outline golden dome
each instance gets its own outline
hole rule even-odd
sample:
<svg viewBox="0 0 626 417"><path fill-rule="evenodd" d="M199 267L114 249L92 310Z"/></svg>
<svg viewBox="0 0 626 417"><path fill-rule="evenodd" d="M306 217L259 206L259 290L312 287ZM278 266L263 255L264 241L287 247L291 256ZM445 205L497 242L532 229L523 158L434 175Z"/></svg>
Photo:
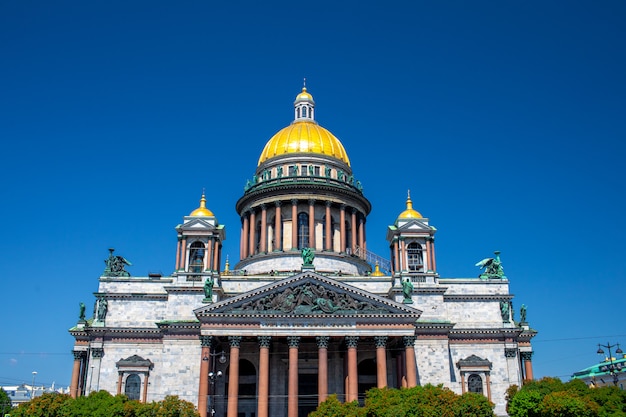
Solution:
<svg viewBox="0 0 626 417"><path fill-rule="evenodd" d="M406 219L419 218L423 218L423 217L420 213L413 209L412 201L410 197L410 190L408 193L406 204L406 210L401 213L398 217L398 219Z"/></svg>
<svg viewBox="0 0 626 417"><path fill-rule="evenodd" d="M374 277L379 277L384 276L384 274L380 269L378 261L377 261L375 265L375 271L371 273L371 276Z"/></svg>
<svg viewBox="0 0 626 417"><path fill-rule="evenodd" d="M214 215L211 211L206 208L206 199L204 193L203 193L201 198L200 201L200 207L191 212L190 215L192 217L214 217Z"/></svg>
<svg viewBox="0 0 626 417"><path fill-rule="evenodd" d="M296 100L295 101L297 102L301 100L306 100L313 101L313 98L311 94L307 92L307 91L306 87L302 87L302 92L296 96Z"/></svg>
<svg viewBox="0 0 626 417"><path fill-rule="evenodd" d="M259 165L269 159L278 156L293 153L313 153L333 157L340 160L349 166L350 162L347 154L342 144L331 132L312 121L298 120L276 133L266 144L262 152L258 162Z"/></svg>

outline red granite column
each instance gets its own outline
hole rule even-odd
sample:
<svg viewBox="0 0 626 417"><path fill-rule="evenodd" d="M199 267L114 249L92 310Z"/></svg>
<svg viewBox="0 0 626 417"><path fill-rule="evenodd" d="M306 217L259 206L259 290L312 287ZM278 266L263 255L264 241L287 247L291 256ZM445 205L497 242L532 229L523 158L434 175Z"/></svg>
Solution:
<svg viewBox="0 0 626 417"><path fill-rule="evenodd" d="M407 269L407 265L405 256L406 252L404 237L400 237L400 255L399 253L400 259L400 271L403 271Z"/></svg>
<svg viewBox="0 0 626 417"><path fill-rule="evenodd" d="M318 336L316 338L318 349L318 405L325 401L328 396L328 346L330 337L326 336Z"/></svg>
<svg viewBox="0 0 626 417"><path fill-rule="evenodd" d="M229 336L230 348L229 379L227 406L227 417L238 417L238 399L239 377L239 355L240 345L242 337L240 336Z"/></svg>
<svg viewBox="0 0 626 417"><path fill-rule="evenodd" d="M528 352L521 352L522 359L524 360L524 365L525 381L532 381L534 378L533 374L532 361L532 351Z"/></svg>
<svg viewBox="0 0 626 417"><path fill-rule="evenodd" d="M404 336L403 339L405 345L406 361L407 388L411 388L417 386L416 361L415 354L414 345L416 338L413 336Z"/></svg>
<svg viewBox="0 0 626 417"><path fill-rule="evenodd" d="M359 245L362 249L362 251L361 258L365 259L366 257L366 252L364 234L364 218L361 216L359 216Z"/></svg>
<svg viewBox="0 0 626 417"><path fill-rule="evenodd" d="M281 206L281 202L276 200L275 205L275 231L274 244L273 251L282 251L282 229Z"/></svg>
<svg viewBox="0 0 626 417"><path fill-rule="evenodd" d="M201 349L201 356L199 384L198 399L198 403L197 407L201 417L207 417L207 410L208 388L209 384L208 379L209 370L210 348L212 340L212 336L206 336L200 335Z"/></svg>
<svg viewBox="0 0 626 417"><path fill-rule="evenodd" d="M347 402L358 400L358 377L357 354L357 350L358 336L346 336L346 342L348 349L347 355L348 357L348 383Z"/></svg>
<svg viewBox="0 0 626 417"><path fill-rule="evenodd" d="M288 413L287 417L298 417L298 349L300 340L300 336L289 336L287 337L289 348L289 358L288 381Z"/></svg>
<svg viewBox="0 0 626 417"><path fill-rule="evenodd" d="M213 263L213 270L219 272L220 268L219 253L220 255L220 243L218 239L215 239L213 247L214 247L213 252L213 258L214 256Z"/></svg>
<svg viewBox="0 0 626 417"><path fill-rule="evenodd" d="M147 401L147 394L148 388L149 374L146 372L144 375L144 382L142 398L142 403L144 403L144 405Z"/></svg>
<svg viewBox="0 0 626 417"><path fill-rule="evenodd" d="M250 217L250 222L249 226L250 230L249 237L249 256L252 256L256 254L256 214L254 210L254 208L251 212Z"/></svg>
<svg viewBox="0 0 626 417"><path fill-rule="evenodd" d="M465 394L466 392L465 374L462 370L461 373L461 378L462 394Z"/></svg>
<svg viewBox="0 0 626 417"><path fill-rule="evenodd" d="M117 391L117 395L120 395L122 390L123 376L123 372L118 372L118 382Z"/></svg>
<svg viewBox="0 0 626 417"><path fill-rule="evenodd" d="M298 248L298 242L297 237L298 239L297 218L297 208L298 200L294 199L292 201L291 199L292 205L292 241L291 250L297 250Z"/></svg>
<svg viewBox="0 0 626 417"><path fill-rule="evenodd" d="M70 394L72 398L78 398L79 380L82 359L86 356L84 351L73 351L74 359L70 389Z"/></svg>
<svg viewBox="0 0 626 417"><path fill-rule="evenodd" d="M431 249L432 267L432 271L436 272L436 260L435 253L434 238L431 238Z"/></svg>
<svg viewBox="0 0 626 417"><path fill-rule="evenodd" d="M387 375L386 350L387 336L378 336L374 338L376 347L376 354L377 376L377 388L383 388L387 387Z"/></svg>
<svg viewBox="0 0 626 417"><path fill-rule="evenodd" d="M241 259L245 259L248 255L249 237L249 219L247 211L243 216L243 230L242 245L241 243L242 248Z"/></svg>
<svg viewBox="0 0 626 417"><path fill-rule="evenodd" d="M261 212L261 227L260 248L260 252L262 253L266 253L267 251L267 207L264 203L261 206L262 211Z"/></svg>
<svg viewBox="0 0 626 417"><path fill-rule="evenodd" d="M489 401L493 401L491 399L491 389L490 374L488 373L486 373L486 381L485 379L486 385L487 398Z"/></svg>
<svg viewBox="0 0 626 417"><path fill-rule="evenodd" d="M181 246L181 256L179 268L181 270L185 270L186 266L187 259L186 254L186 246L187 241L186 237L183 236L183 238Z"/></svg>
<svg viewBox="0 0 626 417"><path fill-rule="evenodd" d="M331 226L331 202L327 200L326 204L325 215L325 232L326 238L325 251L333 251L333 240Z"/></svg>
<svg viewBox="0 0 626 417"><path fill-rule="evenodd" d="M345 217L345 213L346 205L341 203L340 208L340 248L339 252L343 254L346 250L346 238Z"/></svg>
<svg viewBox="0 0 626 417"><path fill-rule="evenodd" d="M400 272L399 259L399 254L398 241L397 239L393 241L394 249L394 256L395 272Z"/></svg>
<svg viewBox="0 0 626 417"><path fill-rule="evenodd" d="M309 240L308 244L309 248L316 249L315 226L315 200L311 199L309 201Z"/></svg>
<svg viewBox="0 0 626 417"><path fill-rule="evenodd" d="M175 269L176 271L180 269L180 260L181 242L181 236L178 236L177 244L176 259L176 264Z"/></svg>
<svg viewBox="0 0 626 417"><path fill-rule="evenodd" d="M258 392L257 417L268 417L269 407L269 352L271 340L271 336L258 336L260 350L259 353L259 369Z"/></svg>
<svg viewBox="0 0 626 417"><path fill-rule="evenodd" d="M356 214L357 210L353 208L351 214L351 221L352 253L354 255L356 255L357 237L357 231Z"/></svg>

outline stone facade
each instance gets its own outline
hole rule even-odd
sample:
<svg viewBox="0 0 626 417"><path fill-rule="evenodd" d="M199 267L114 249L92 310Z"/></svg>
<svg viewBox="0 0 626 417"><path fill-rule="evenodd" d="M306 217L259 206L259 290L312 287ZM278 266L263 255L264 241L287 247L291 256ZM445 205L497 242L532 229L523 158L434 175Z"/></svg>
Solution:
<svg viewBox="0 0 626 417"><path fill-rule="evenodd" d="M221 246L226 230L207 207L204 194L198 207L177 226L178 244L175 255L175 271L169 276L130 277L116 269L120 261L112 252L105 275L99 278L95 318L79 321L70 331L76 341L71 393L74 397L101 389L146 401L160 400L174 394L197 405L202 417L215 413L232 417L305 416L330 394L337 394L342 401L362 400L366 390L372 387L409 387L420 384L442 384L457 393L478 391L495 403L496 414L505 415L505 390L532 377L532 329L513 320L509 280L502 274L479 278L442 278L437 272L434 239L436 229L414 209L409 195L405 209L388 228L389 260L367 251L366 217L371 209L340 142L313 120L313 98L304 89L294 102L296 118L293 125L280 131L268 142L253 176L236 206L241 218L240 262L232 269L221 262ZM311 248L314 258L306 260L304 249ZM498 252L492 262L500 262Z"/></svg>

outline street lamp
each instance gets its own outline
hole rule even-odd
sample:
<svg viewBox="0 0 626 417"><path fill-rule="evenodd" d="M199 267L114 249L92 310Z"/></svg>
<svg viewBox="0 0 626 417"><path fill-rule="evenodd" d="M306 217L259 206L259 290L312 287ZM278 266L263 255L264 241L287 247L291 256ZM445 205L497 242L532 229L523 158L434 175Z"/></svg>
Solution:
<svg viewBox="0 0 626 417"><path fill-rule="evenodd" d="M222 352L209 353L210 359L207 355L202 358L203 361L207 361L211 360L210 367L211 370L208 374L210 386L210 391L208 397L208 403L210 415L212 417L215 413L214 405L215 389L215 382L217 378L221 378L223 376L223 372L220 370L214 371L216 368L216 357L219 356L218 360L220 364L224 364L228 361L223 350Z"/></svg>
<svg viewBox="0 0 626 417"><path fill-rule="evenodd" d="M608 349L608 360L609 364L600 366L600 371L605 372L609 372L612 376L614 385L617 386L619 381L618 372L625 370L621 362L616 364L614 362L614 358L612 357L611 348L617 347L616 354L624 354L620 347L619 343L616 345L612 345L608 342L607 345L598 344L598 348L597 353L601 355L606 354L602 348L603 347Z"/></svg>
<svg viewBox="0 0 626 417"><path fill-rule="evenodd" d="M33 371L32 374L33 378L32 378L31 395L31 401L34 397L34 390L35 378L37 374L37 371Z"/></svg>

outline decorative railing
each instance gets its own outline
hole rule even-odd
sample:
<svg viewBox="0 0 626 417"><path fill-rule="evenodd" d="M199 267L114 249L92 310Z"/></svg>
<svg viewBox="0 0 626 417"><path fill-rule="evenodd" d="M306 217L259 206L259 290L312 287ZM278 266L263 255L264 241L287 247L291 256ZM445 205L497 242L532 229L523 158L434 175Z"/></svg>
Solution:
<svg viewBox="0 0 626 417"><path fill-rule="evenodd" d="M348 176L341 180L335 178L318 176L285 176L281 177L265 179L259 178L254 178L251 180L247 180L244 190L246 193L257 190L284 184L321 184L350 189L359 193L362 194L363 188L360 181Z"/></svg>

